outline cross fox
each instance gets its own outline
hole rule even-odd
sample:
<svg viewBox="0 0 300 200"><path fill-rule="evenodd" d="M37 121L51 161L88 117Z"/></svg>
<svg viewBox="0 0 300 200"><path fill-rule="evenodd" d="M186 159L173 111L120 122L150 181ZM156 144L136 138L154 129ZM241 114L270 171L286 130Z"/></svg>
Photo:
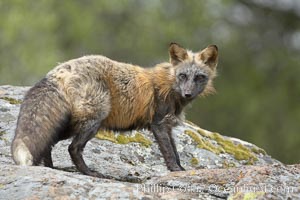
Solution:
<svg viewBox="0 0 300 200"><path fill-rule="evenodd" d="M185 49L175 43L171 43L169 47L170 62L162 63L150 68L143 68L135 65L118 62L103 56L97 55L86 56L68 61L58 65L28 91L21 106L14 138L12 144L12 153L15 163L19 165L42 165L53 168L51 153L52 147L62 139L73 138L68 150L72 160L78 170L83 174L98 177L105 177L101 173L90 170L83 159L82 153L87 142L94 137L99 130L117 130L147 129L153 132L168 169L172 171L183 171L172 134L172 128L178 124L183 118L182 112L184 107L199 95L203 96L215 92L212 82L216 74L216 68L218 60L218 48L214 44L196 53Z"/></svg>

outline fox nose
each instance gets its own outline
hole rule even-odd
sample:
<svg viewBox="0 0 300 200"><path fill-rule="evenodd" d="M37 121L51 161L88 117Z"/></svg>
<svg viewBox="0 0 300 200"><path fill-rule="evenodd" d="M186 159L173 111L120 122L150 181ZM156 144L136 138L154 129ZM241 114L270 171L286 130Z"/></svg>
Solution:
<svg viewBox="0 0 300 200"><path fill-rule="evenodd" d="M192 97L192 94L188 93L187 94L186 92L185 97L188 98Z"/></svg>

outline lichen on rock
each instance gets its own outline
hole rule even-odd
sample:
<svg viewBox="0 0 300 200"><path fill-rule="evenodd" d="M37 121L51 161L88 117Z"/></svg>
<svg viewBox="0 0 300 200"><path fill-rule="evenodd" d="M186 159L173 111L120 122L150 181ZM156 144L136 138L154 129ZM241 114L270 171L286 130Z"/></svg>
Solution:
<svg viewBox="0 0 300 200"><path fill-rule="evenodd" d="M129 135L125 133L115 133L112 131L102 130L98 132L95 137L98 139L102 140L106 140L110 141L114 143L121 144L138 143L145 147L150 147L152 143L152 141L148 139L139 132L135 132L133 135Z"/></svg>
<svg viewBox="0 0 300 200"><path fill-rule="evenodd" d="M190 161L191 165L193 166L197 166L199 164L199 160L197 158L193 157Z"/></svg>
<svg viewBox="0 0 300 200"><path fill-rule="evenodd" d="M2 137L7 133L4 131L0 131L0 140L8 141L6 140L8 139L4 138Z"/></svg>
<svg viewBox="0 0 300 200"><path fill-rule="evenodd" d="M265 194L266 193L262 191L254 192L244 192L240 191L242 192L238 192L234 194L234 195L227 199L230 200L240 199L247 200L252 200L262 198Z"/></svg>
<svg viewBox="0 0 300 200"><path fill-rule="evenodd" d="M195 132L194 132L190 130L185 130L185 134L189 135L197 144L197 147L200 148L205 149L214 153L219 154L223 151L222 150L220 147L213 145L210 141L205 139Z"/></svg>
<svg viewBox="0 0 300 200"><path fill-rule="evenodd" d="M6 97L0 97L0 99L2 99L9 102L9 103L14 105L17 104L21 104L22 102L23 101L14 98L8 97L4 96Z"/></svg>
<svg viewBox="0 0 300 200"><path fill-rule="evenodd" d="M248 165L249 164L253 164L257 159L257 158L256 154L263 153L265 153L264 150L260 150L260 149L255 147L251 148L249 148L244 145L240 144L236 144L231 140L226 138L218 133L213 132L209 132L202 129L198 129L197 132L190 130L185 130L185 134L189 135L196 143L198 148L200 148L205 149L214 153L218 155L224 153L230 154L237 160L246 160Z"/></svg>

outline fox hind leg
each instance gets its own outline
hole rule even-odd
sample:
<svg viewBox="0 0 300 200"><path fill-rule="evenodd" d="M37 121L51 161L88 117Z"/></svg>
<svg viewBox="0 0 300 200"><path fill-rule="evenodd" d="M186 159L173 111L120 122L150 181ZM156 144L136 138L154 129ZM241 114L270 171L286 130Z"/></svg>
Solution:
<svg viewBox="0 0 300 200"><path fill-rule="evenodd" d="M98 177L103 177L101 174L90 170L83 159L82 153L84 148L89 140L93 138L97 132L100 125L100 121L98 120L88 120L90 121L81 122L81 123L77 125L76 129L77 131L73 140L68 149L72 160L78 170L82 173L86 175Z"/></svg>
<svg viewBox="0 0 300 200"><path fill-rule="evenodd" d="M96 134L100 127L101 121L107 117L110 111L110 105L111 101L110 94L107 86L105 82L100 80L96 81L95 82L94 77L89 74L83 74L80 78L74 79L69 83L69 87L68 91L70 96L73 97L73 103L72 118L70 127L72 127L70 131L71 131L74 136L73 140L68 149L72 160L78 170L83 174L103 178L103 175L100 174L89 169L84 160L82 155L84 148L89 140L93 138Z"/></svg>
<svg viewBox="0 0 300 200"><path fill-rule="evenodd" d="M51 168L53 168L53 163L51 155L51 150L50 150L46 152L43 159L44 165L45 166Z"/></svg>

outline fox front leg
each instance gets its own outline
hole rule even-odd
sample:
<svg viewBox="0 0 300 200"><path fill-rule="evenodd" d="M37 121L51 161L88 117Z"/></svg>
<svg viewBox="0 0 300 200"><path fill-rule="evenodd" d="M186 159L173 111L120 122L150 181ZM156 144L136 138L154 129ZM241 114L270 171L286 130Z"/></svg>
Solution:
<svg viewBox="0 0 300 200"><path fill-rule="evenodd" d="M161 121L157 123L155 123L151 125L151 129L158 143L161 152L163 156L168 169L171 171L181 171L185 170L180 164L180 162L178 154L173 137L172 136L172 123L169 122L168 118L169 117L165 118Z"/></svg>

